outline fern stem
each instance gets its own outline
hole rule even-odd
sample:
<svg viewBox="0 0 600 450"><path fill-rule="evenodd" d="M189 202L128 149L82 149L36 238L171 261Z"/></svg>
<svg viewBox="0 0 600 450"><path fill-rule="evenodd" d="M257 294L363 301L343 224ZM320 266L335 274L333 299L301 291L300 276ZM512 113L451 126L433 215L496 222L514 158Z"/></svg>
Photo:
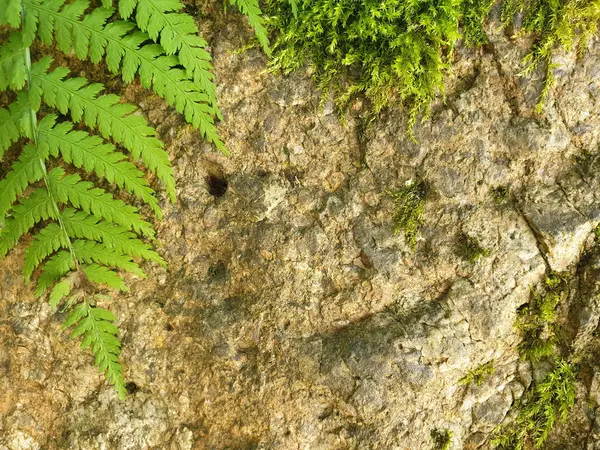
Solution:
<svg viewBox="0 0 600 450"><path fill-rule="evenodd" d="M76 270L79 271L79 263L73 245L64 225L60 209L51 189L46 166L44 159L38 154L38 159L42 172L43 179L50 198L57 221L64 235L67 246L73 260ZM30 96L32 83L31 68L31 63L30 46L25 46L24 50L25 68L27 80L27 91L29 98L29 117L30 121L32 138L36 149L38 148L38 138L37 115L35 110L31 105L31 100ZM22 23L25 23L26 12L25 1L21 0L22 18Z"/></svg>

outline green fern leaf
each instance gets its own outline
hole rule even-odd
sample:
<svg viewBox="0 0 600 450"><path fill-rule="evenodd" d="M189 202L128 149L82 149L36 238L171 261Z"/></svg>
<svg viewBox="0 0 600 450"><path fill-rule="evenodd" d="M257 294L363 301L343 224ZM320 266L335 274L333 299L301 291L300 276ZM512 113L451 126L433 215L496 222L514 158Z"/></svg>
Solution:
<svg viewBox="0 0 600 450"><path fill-rule="evenodd" d="M13 165L10 172L0 182L0 219L3 218L19 194L23 192L27 186L41 179L43 175L43 170L40 161L40 157L34 145L28 144L24 148L18 159Z"/></svg>
<svg viewBox="0 0 600 450"><path fill-rule="evenodd" d="M52 307L56 308L63 298L69 295L71 291L72 285L71 279L68 277L63 280L57 283L52 290L49 297L49 302Z"/></svg>
<svg viewBox="0 0 600 450"><path fill-rule="evenodd" d="M102 189L93 187L93 183L84 181L77 174L65 175L65 170L58 166L48 174L50 184L49 188L58 201L65 204L69 203L74 206L105 220L139 232L149 237L154 238L154 231L151 224L141 219L138 209L114 198Z"/></svg>
<svg viewBox="0 0 600 450"><path fill-rule="evenodd" d="M10 27L17 28L21 23L21 4L20 0L2 0L0 11L0 25L6 24L12 26Z"/></svg>
<svg viewBox="0 0 600 450"><path fill-rule="evenodd" d="M200 85L202 90L208 95L210 104L215 110L216 115L220 117L217 107L216 90L210 53L205 50L207 42L199 36L199 30L193 18L186 14L176 13L185 7L179 0L119 0L119 13L123 19L128 19L136 8L136 23L141 30L147 32L151 39L161 44L168 56L177 54L181 63L186 69L187 77Z"/></svg>
<svg viewBox="0 0 600 450"><path fill-rule="evenodd" d="M94 263L121 269L139 276L145 278L146 274L141 269L130 257L114 249L110 249L103 244L87 240L81 239L73 242L73 248L79 262L91 264Z"/></svg>
<svg viewBox="0 0 600 450"><path fill-rule="evenodd" d="M97 307L92 307L85 301L75 307L67 318L63 326L64 329L76 324L76 329L72 333L72 338L83 336L81 349L90 348L95 357L95 363L101 372L106 374L106 378L115 388L120 398L124 399L127 393L121 366L117 360L120 353L120 343L117 337L118 331L114 323L116 319L110 311Z"/></svg>
<svg viewBox="0 0 600 450"><path fill-rule="evenodd" d="M114 271L104 266L96 264L92 264L81 267L89 281L94 283L103 284L113 289L126 292L128 289L122 278Z"/></svg>
<svg viewBox="0 0 600 450"><path fill-rule="evenodd" d="M68 244L64 230L56 223L50 223L35 236L32 242L27 248L25 255L25 260L23 272L26 279L29 279L38 265L47 257L60 248L66 248Z"/></svg>
<svg viewBox="0 0 600 450"><path fill-rule="evenodd" d="M103 89L102 84L89 84L85 78L75 78L65 79L69 72L68 68L60 67L48 74L46 72L51 62L51 58L44 58L32 65L32 76L34 87L44 99L49 106L57 108L62 114L66 114L70 111L73 121L78 122L83 119L86 125L91 128L97 128L101 135L125 146L136 159L141 158L146 166L162 181L171 200L175 202L175 182L169 158L161 141L155 137L156 131L148 125L143 116L135 114L137 108L130 104L120 103L120 98L115 95L98 95Z"/></svg>
<svg viewBox="0 0 600 450"><path fill-rule="evenodd" d="M16 244L22 235L26 233L33 227L35 223L51 218L55 218L55 213L54 204L48 192L45 188L39 188L34 191L27 197L23 199L12 208L11 216L6 220L5 225L0 231L0 258L5 256Z"/></svg>
<svg viewBox="0 0 600 450"><path fill-rule="evenodd" d="M38 280L35 295L39 297L57 281L69 272L76 268L76 262L72 254L68 251L62 250L49 258L42 267L42 272Z"/></svg>
<svg viewBox="0 0 600 450"><path fill-rule="evenodd" d="M146 244L137 238L136 235L124 228L99 219L82 211L76 211L70 208L65 208L61 214L63 223L68 234L73 238L81 238L93 239L104 244L108 248L114 249L122 253L147 260L156 262L166 268L166 263L162 257L152 249L150 245Z"/></svg>
<svg viewBox="0 0 600 450"><path fill-rule="evenodd" d="M123 80L127 83L132 82L137 72L144 88L152 89L178 111L183 114L186 120L199 130L205 138L223 152L228 152L218 135L214 122L214 109L211 105L210 98L201 88L188 78L185 71L176 67L181 63L175 55L165 55L163 48L157 44L144 44L149 38L146 33L134 30L135 26L127 21L117 21L104 25L113 12L112 8L97 8L81 20L74 14L82 9L69 5L62 7L64 0L23 0L29 10L38 15L44 15L45 21L51 27L59 20L65 24L63 33L55 28L54 33L57 43L63 52L68 52L72 47L80 59L90 58L96 64L104 55L109 69L113 73L122 73ZM51 36L39 30L40 37L45 44L52 44ZM76 3L87 3L87 0L77 0ZM64 36L70 32L72 37Z"/></svg>
<svg viewBox="0 0 600 450"><path fill-rule="evenodd" d="M70 163L79 168L84 167L86 171L95 173L122 188L137 196L151 207L159 219L163 217L153 190L149 187L143 173L121 153L116 151L114 145L104 143L102 139L82 131L72 131L74 125L70 122L65 122L55 125L56 116L48 115L39 122L38 129L38 144L39 148L55 157L60 154L65 162Z"/></svg>
<svg viewBox="0 0 600 450"><path fill-rule="evenodd" d="M10 147L12 143L16 142L19 138L20 134L19 130L12 117L9 111L3 108L0 108L0 161L2 160L5 150Z"/></svg>
<svg viewBox="0 0 600 450"><path fill-rule="evenodd" d="M237 5L241 12L247 16L250 25L253 29L257 38L266 54L270 55L271 51L269 45L268 34L264 26L264 22L260 8L257 0L230 0L231 5ZM292 8L297 7L296 3L292 3ZM295 14L297 14L297 10Z"/></svg>
<svg viewBox="0 0 600 450"><path fill-rule="evenodd" d="M26 92L20 91L17 95L17 99L9 105L10 119L21 137L26 137L33 140L33 131L31 123L31 106L30 99Z"/></svg>
<svg viewBox="0 0 600 450"><path fill-rule="evenodd" d="M9 88L13 90L21 90L25 85L27 76L26 72L22 34L18 32L13 32L7 41L0 48L0 92Z"/></svg>

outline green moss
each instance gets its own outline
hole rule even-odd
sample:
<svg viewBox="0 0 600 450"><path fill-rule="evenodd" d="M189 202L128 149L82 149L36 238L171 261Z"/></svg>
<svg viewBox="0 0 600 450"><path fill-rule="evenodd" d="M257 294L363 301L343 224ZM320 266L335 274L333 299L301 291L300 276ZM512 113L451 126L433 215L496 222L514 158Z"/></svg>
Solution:
<svg viewBox="0 0 600 450"><path fill-rule="evenodd" d="M521 450L531 447L525 443L530 442L533 448L541 448L546 441L556 421L565 421L575 401L575 385L576 370L574 366L561 359L540 384L531 387L517 404L518 414L513 424L497 431L492 441L493 447L505 450Z"/></svg>
<svg viewBox="0 0 600 450"><path fill-rule="evenodd" d="M598 24L600 20L600 9L597 2L582 0L503 0L502 5L502 20L505 25L512 25L516 15L522 16L522 28L517 31L521 33L534 34L537 38L531 50L524 59L524 68L521 75L528 76L540 65L544 66L546 70L546 77L538 105L538 111L542 108L550 89L556 81L552 71L555 67L551 62L554 51L558 48L563 48L569 51L573 49L575 42L579 43L578 48L580 55L585 51L589 38L598 33Z"/></svg>
<svg viewBox="0 0 600 450"><path fill-rule="evenodd" d="M489 362L481 365L474 369L469 371L464 377L459 380L459 384L464 385L468 385L475 384L479 387L483 384L485 380L495 373L493 361Z"/></svg>
<svg viewBox="0 0 600 450"><path fill-rule="evenodd" d="M500 186L493 189L492 190L492 196L495 202L500 205L508 203L510 199L510 188L507 186Z"/></svg>
<svg viewBox="0 0 600 450"><path fill-rule="evenodd" d="M566 280L557 275L551 275L545 281L545 292L541 294L532 292L529 304L519 311L516 325L524 338L517 348L523 359L535 362L554 354L554 347L557 341L556 332L556 309L563 297L566 289Z"/></svg>
<svg viewBox="0 0 600 450"><path fill-rule="evenodd" d="M288 73L309 62L314 66L316 80L325 97L331 92L339 109L346 109L357 95L363 95L371 101L371 109L374 115L393 102L404 102L410 110L410 125L414 124L419 114L428 112L429 105L438 93L443 92L443 79L450 66L455 41L460 37L459 28L460 9L458 0L305 0L297 2L298 10L296 16L288 0L267 0L265 8L268 16L267 23L276 36L273 51L272 67Z"/></svg>
<svg viewBox="0 0 600 450"><path fill-rule="evenodd" d="M483 29L484 22L496 0L462 0L461 5L462 25L464 33L465 42L467 45L472 47L482 45L488 43L488 40Z"/></svg>
<svg viewBox="0 0 600 450"><path fill-rule="evenodd" d="M457 252L460 257L469 262L473 264L483 257L489 256L489 251L480 246L476 239L465 234L462 234L459 239L459 242Z"/></svg>
<svg viewBox="0 0 600 450"><path fill-rule="evenodd" d="M325 100L331 92L339 110L346 111L355 97L362 96L370 100L372 117L388 106L401 103L409 109L409 133L421 113L427 116L431 102L439 95L444 93L444 78L450 72L454 48L462 33L468 47L488 43L483 26L495 0L266 0L267 26L274 37L272 68L288 73L307 63L313 65L315 78ZM600 12L597 2L578 0L502 0L502 21L505 26L512 27L516 16L524 18L522 33L538 37L525 60L522 75L527 76L540 65L546 68L546 79L540 97L540 108L554 82L551 60L553 52L559 47L570 49L580 40L579 49L584 50L587 38L596 33Z"/></svg>
<svg viewBox="0 0 600 450"><path fill-rule="evenodd" d="M395 202L395 208L392 219L394 224L394 235L403 231L407 242L413 249L416 244L416 240L419 229L422 224L423 220L424 205L426 196L426 188L423 181L418 181L409 184L403 189L397 192L387 192Z"/></svg>
<svg viewBox="0 0 600 450"><path fill-rule="evenodd" d="M434 443L433 450L448 450L451 448L452 440L453 433L449 430L446 429L444 430L435 429L431 431L431 437Z"/></svg>

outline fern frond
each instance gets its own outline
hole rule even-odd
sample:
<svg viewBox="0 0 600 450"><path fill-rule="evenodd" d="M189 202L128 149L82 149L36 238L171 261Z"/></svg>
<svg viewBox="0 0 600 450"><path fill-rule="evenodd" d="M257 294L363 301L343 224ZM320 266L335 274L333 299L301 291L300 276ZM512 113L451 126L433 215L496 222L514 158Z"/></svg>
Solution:
<svg viewBox="0 0 600 450"><path fill-rule="evenodd" d="M12 121L12 125L7 125L10 127L14 126L21 137L33 138L33 129L32 129L30 112L31 108L30 99L25 91L20 91L17 95L17 99L9 105L10 120Z"/></svg>
<svg viewBox="0 0 600 450"><path fill-rule="evenodd" d="M49 258L44 264L42 268L42 272L38 280L35 295L39 297L58 280L72 270L76 269L76 262L71 253L66 250L62 250Z"/></svg>
<svg viewBox="0 0 600 450"><path fill-rule="evenodd" d="M20 0L5 0L3 3L4 8L0 9L0 25L6 24L12 26L10 27L17 28L21 23L21 4Z"/></svg>
<svg viewBox="0 0 600 450"><path fill-rule="evenodd" d="M24 0L28 10L37 15L46 17L43 23L53 29L57 44L62 51L67 52L73 49L78 57L83 60L89 56L92 62L97 63L104 56L109 70L114 73L121 73L124 81L130 84L138 72L143 86L154 91L184 116L186 120L199 130L205 138L223 152L228 152L218 135L214 122L214 111L208 95L196 84L188 78L184 70L177 68L181 62L175 55L165 55L164 49L159 44L145 44L150 38L146 33L134 30L135 25L126 21L116 21L104 25L113 12L113 8L97 8L81 20L72 12L81 10L81 8L70 7L73 3L63 7L64 0ZM39 34L42 41L48 45L52 43L52 34L40 29ZM54 26L60 19L64 32ZM87 0L76 0L75 3L88 4Z"/></svg>
<svg viewBox="0 0 600 450"><path fill-rule="evenodd" d="M76 211L70 208L65 208L61 214L63 224L70 237L82 239L82 238L93 239L104 244L108 248L114 249L122 253L147 260L156 262L166 268L166 263L162 257L152 249L152 247L138 239L135 234L124 228L99 219L82 211Z"/></svg>
<svg viewBox="0 0 600 450"><path fill-rule="evenodd" d="M154 231L150 223L143 220L136 208L116 199L102 189L93 187L93 183L82 181L79 175L75 174L66 175L63 168L58 167L50 171L48 175L50 185L49 188L57 200L64 204L69 203L74 206L105 220L122 226L128 229L132 229L149 237L154 238Z"/></svg>
<svg viewBox="0 0 600 450"><path fill-rule="evenodd" d="M5 256L16 244L22 235L28 232L34 225L34 224L55 216L54 205L48 191L44 188L38 188L27 197L23 199L12 208L12 214L6 221L4 227L0 231L0 258Z"/></svg>
<svg viewBox="0 0 600 450"><path fill-rule="evenodd" d="M18 159L13 165L10 172L0 182L0 193L3 193L0 197L0 219L3 218L19 194L20 194L31 184L41 179L43 175L43 170L40 164L40 158L36 148L32 145L28 144L24 148Z"/></svg>
<svg viewBox="0 0 600 450"><path fill-rule="evenodd" d="M146 274L141 269L130 257L116 250L111 249L100 243L83 239L80 239L73 242L73 247L76 257L79 262L91 264L94 263L115 268L121 269L139 276L145 278Z"/></svg>
<svg viewBox="0 0 600 450"><path fill-rule="evenodd" d="M128 289L122 278L114 271L104 266L97 264L92 264L85 266L81 266L88 280L91 282L99 284L103 284L113 289L124 291L128 291Z"/></svg>
<svg viewBox="0 0 600 450"><path fill-rule="evenodd" d="M207 43L199 34L198 28L193 18L186 14L177 13L185 6L178 0L119 0L119 14L123 19L127 19L135 12L136 23L140 30L147 32L151 39L161 44L167 55L178 55L181 64L185 67L188 78L199 84L201 88L209 97L209 104L215 108L216 116L220 116L217 107L216 90L210 53L205 50Z"/></svg>
<svg viewBox="0 0 600 450"><path fill-rule="evenodd" d="M111 144L104 143L102 139L96 136L92 136L83 131L72 131L74 125L70 122L65 122L55 125L56 115L47 115L38 123L38 147L56 158L60 154L65 162L70 163L79 168L84 167L86 171L93 172L100 177L104 178L138 197L151 207L159 219L163 216L153 191L149 186L144 174Z"/></svg>
<svg viewBox="0 0 600 450"><path fill-rule="evenodd" d="M123 375L121 366L118 361L121 346L117 336L118 330L114 323L117 318L109 311L99 307L93 307L85 300L71 311L62 328L67 328L71 326L76 326L71 335L72 339L83 335L82 349L90 348L95 357L95 363L101 372L105 373L108 380L115 388L120 398L124 399L126 395L125 381Z"/></svg>
<svg viewBox="0 0 600 450"><path fill-rule="evenodd" d="M60 67L46 74L52 58L46 57L32 65L32 75L33 89L50 106L56 108L63 114L70 113L73 121L77 123L83 119L85 124L92 129L97 128L103 137L121 144L137 159L141 158L144 163L162 182L171 200L175 202L175 182L169 156L160 140L156 138L156 131L148 125L144 117L135 113L137 109L133 104L120 103L120 98L115 95L98 95L103 89L102 84L89 84L85 78L66 78L70 70L64 67Z"/></svg>
<svg viewBox="0 0 600 450"><path fill-rule="evenodd" d="M20 32L13 32L5 43L0 46L0 92L9 88L13 90L21 90L25 85L27 76L26 73L22 35Z"/></svg>
<svg viewBox="0 0 600 450"><path fill-rule="evenodd" d="M52 290L49 297L49 302L52 307L56 308L63 298L69 295L71 291L72 287L72 281L70 277L66 277L66 278L56 284Z"/></svg>
<svg viewBox="0 0 600 450"><path fill-rule="evenodd" d="M262 17L262 13L257 0L230 0L231 5L237 5L241 12L247 16L250 25L253 29L258 40L266 54L270 55L271 51L269 45L268 34L264 25L264 21ZM293 1L292 8L295 8L295 14L297 14L297 6Z"/></svg>
<svg viewBox="0 0 600 450"><path fill-rule="evenodd" d="M29 279L38 265L47 257L60 248L66 248L68 245L64 230L56 223L51 223L41 230L34 238L32 242L27 248L25 255L25 261L23 271L25 278Z"/></svg>
<svg viewBox="0 0 600 450"><path fill-rule="evenodd" d="M9 111L3 108L0 108L0 161L2 160L5 150L7 149L15 142L19 139L20 135L19 129L13 120L11 115Z"/></svg>

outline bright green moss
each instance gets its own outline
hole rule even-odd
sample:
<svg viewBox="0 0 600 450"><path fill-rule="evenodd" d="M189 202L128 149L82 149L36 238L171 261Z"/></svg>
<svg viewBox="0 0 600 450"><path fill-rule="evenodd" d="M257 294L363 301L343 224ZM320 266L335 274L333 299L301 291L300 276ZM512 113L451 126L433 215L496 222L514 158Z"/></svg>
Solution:
<svg viewBox="0 0 600 450"><path fill-rule="evenodd" d="M472 237L465 234L462 234L459 239L458 247L457 252L460 257L472 264L476 263L480 259L484 257L489 256L489 251L485 249L480 245L476 239Z"/></svg>
<svg viewBox="0 0 600 450"><path fill-rule="evenodd" d="M556 275L552 275L546 279L546 292L542 295L532 292L530 303L519 311L516 326L521 331L523 339L518 348L520 354L523 359L535 362L554 354L554 348L556 341L556 309L563 297L566 288L564 279Z"/></svg>
<svg viewBox="0 0 600 450"><path fill-rule="evenodd" d="M478 46L488 43L488 39L483 29L484 22L496 0L463 0L461 3L462 25L465 41L468 46Z"/></svg>
<svg viewBox="0 0 600 450"><path fill-rule="evenodd" d="M513 424L498 431L492 440L492 446L504 450L522 450L526 448L526 442L530 442L535 449L541 448L546 441L556 421L565 421L575 401L575 387L576 371L573 365L561 359L542 382L529 389L516 406L519 412Z"/></svg>
<svg viewBox="0 0 600 450"><path fill-rule="evenodd" d="M388 192L396 204L392 219L394 224L394 235L404 230L404 233L407 243L414 248L416 241L418 231L422 223L422 219L426 194L426 188L424 182L418 181L408 185L403 189L397 192Z"/></svg>
<svg viewBox="0 0 600 450"><path fill-rule="evenodd" d="M433 450L448 450L451 448L452 440L453 433L449 430L445 429L445 430L434 429L431 433L431 437L434 444L433 446Z"/></svg>
<svg viewBox="0 0 600 450"><path fill-rule="evenodd" d="M363 96L371 102L370 111L374 118L384 107L401 104L409 109L409 133L422 113L426 119L431 101L444 92L444 78L450 72L454 47L463 34L467 46L481 45L489 42L482 26L496 1L490 0L266 0L267 25L274 38L272 67L288 73L309 62L314 67L316 80L325 100L331 92L340 111L345 111L356 96ZM523 75L528 75L540 65L546 68L546 79L540 97L540 108L554 82L551 60L552 53L559 47L571 49L580 38L580 50L584 50L587 39L597 32L600 9L599 1L581 0L502 0L502 21L505 26L513 28L516 17L523 17L523 25L518 31L536 36L537 40L524 61Z"/></svg>
<svg viewBox="0 0 600 450"><path fill-rule="evenodd" d="M554 51L559 47L571 51L577 42L579 55L585 51L589 38L598 33L598 24L600 20L600 2L591 0L503 0L502 5L502 20L505 25L512 25L515 17L522 16L522 28L515 31L519 33L534 34L537 38L530 52L523 60L524 68L521 75L528 76L540 65L546 68L546 77L538 105L538 112L542 108L550 89L556 81L552 71L555 67L551 62Z"/></svg>
<svg viewBox="0 0 600 450"><path fill-rule="evenodd" d="M314 66L319 87L326 97L331 88L336 104L344 110L353 98L361 93L370 100L375 114L393 102L403 102L410 106L410 125L415 123L420 113L427 113L429 105L438 93L443 92L443 79L450 66L454 44L459 37L460 0L305 0L297 2L298 14L294 15L291 4L286 0L266 0L267 23L270 29L278 31L274 46L272 66L287 73L309 62Z"/></svg>
<svg viewBox="0 0 600 450"><path fill-rule="evenodd" d="M489 377L495 373L493 361L481 365L474 369L469 371L464 377L459 380L459 384L464 385L469 385L474 384L480 387Z"/></svg>

